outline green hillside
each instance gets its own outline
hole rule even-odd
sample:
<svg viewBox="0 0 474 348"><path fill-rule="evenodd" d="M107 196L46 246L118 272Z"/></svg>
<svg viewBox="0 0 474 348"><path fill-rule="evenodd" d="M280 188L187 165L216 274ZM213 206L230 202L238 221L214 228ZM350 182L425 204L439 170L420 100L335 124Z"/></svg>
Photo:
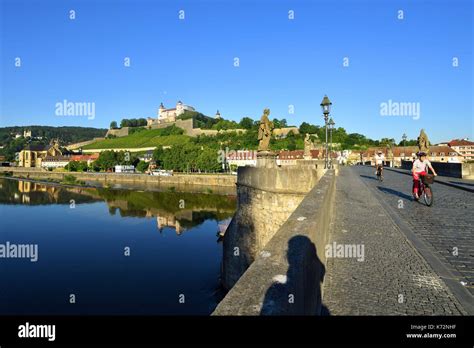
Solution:
<svg viewBox="0 0 474 348"><path fill-rule="evenodd" d="M124 148L130 148L153 147L183 144L189 142L190 137L182 134L169 134L171 135L164 134L163 129L155 129L149 130L145 129L142 131L136 132L128 136L117 138L107 139L93 143L83 147L83 149L101 149Z"/></svg>
<svg viewBox="0 0 474 348"><path fill-rule="evenodd" d="M89 127L80 127L66 126L60 127L44 126L31 125L27 126L0 127L0 156L5 156L7 161L13 161L15 158L15 153L19 152L27 146L30 145L48 145L52 139L58 139L61 146L65 146L69 144L89 140L98 137L104 137L107 131L106 129L93 128ZM21 136L17 138L14 136L17 134L23 135L23 131L27 131L31 131L32 138L29 137L25 138Z"/></svg>

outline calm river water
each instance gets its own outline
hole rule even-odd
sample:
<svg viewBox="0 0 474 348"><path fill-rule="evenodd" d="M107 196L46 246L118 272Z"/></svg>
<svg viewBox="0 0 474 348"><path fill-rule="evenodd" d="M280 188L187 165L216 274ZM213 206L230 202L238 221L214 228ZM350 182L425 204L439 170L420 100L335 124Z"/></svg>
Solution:
<svg viewBox="0 0 474 348"><path fill-rule="evenodd" d="M158 192L93 188L68 188L0 178L0 314L102 314L207 315L211 313L222 296L219 286L223 244L218 241L216 233L232 216L236 208L236 196L199 193L174 192L168 189ZM32 245L22 250L25 258L14 257L13 249L20 244ZM37 247L37 261L32 263L35 246Z"/></svg>

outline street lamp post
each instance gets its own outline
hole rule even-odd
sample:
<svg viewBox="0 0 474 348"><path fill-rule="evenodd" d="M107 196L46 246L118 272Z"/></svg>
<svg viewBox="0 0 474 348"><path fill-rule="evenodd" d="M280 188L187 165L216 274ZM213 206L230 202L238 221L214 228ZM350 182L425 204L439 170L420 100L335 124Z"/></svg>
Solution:
<svg viewBox="0 0 474 348"><path fill-rule="evenodd" d="M335 123L331 116L328 123L330 132L330 149L329 164L329 168L333 168L332 159L333 145L332 136Z"/></svg>
<svg viewBox="0 0 474 348"><path fill-rule="evenodd" d="M405 161L406 151L406 145L405 145L406 143L407 135L404 133L402 136L404 150L404 154L403 158Z"/></svg>
<svg viewBox="0 0 474 348"><path fill-rule="evenodd" d="M327 95L325 95L320 105L322 109L324 117L325 125L325 169L329 168L328 167L328 122L330 111L331 106L332 104Z"/></svg>

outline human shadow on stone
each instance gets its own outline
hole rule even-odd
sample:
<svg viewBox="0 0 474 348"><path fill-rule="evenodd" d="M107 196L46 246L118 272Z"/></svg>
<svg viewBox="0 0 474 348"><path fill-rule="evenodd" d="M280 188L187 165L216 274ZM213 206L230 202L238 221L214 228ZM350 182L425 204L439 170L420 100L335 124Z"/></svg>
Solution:
<svg viewBox="0 0 474 348"><path fill-rule="evenodd" d="M377 180L378 182L378 178L370 176L364 175L359 175L362 177L367 178L373 180Z"/></svg>
<svg viewBox="0 0 474 348"><path fill-rule="evenodd" d="M321 289L321 285L324 279L325 271L325 267L318 257L316 252L316 248L309 238L299 235L289 239L287 252L288 268L286 275L280 274L272 274L273 284L267 289L261 310L260 315L330 315L329 309L322 304Z"/></svg>
<svg viewBox="0 0 474 348"><path fill-rule="evenodd" d="M408 200L412 200L414 198L410 195L408 195L402 192L394 190L389 188L378 186L377 188L384 193L386 193L394 195Z"/></svg>

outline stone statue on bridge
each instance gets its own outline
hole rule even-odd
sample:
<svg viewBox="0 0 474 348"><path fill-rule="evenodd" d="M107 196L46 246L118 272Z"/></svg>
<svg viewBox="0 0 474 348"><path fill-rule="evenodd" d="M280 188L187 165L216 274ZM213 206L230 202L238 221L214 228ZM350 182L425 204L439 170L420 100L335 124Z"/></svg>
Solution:
<svg viewBox="0 0 474 348"><path fill-rule="evenodd" d="M393 167L394 163L393 147L393 143L392 145L391 143L386 145L387 149L387 161L388 159L390 163L390 167Z"/></svg>
<svg viewBox="0 0 474 348"><path fill-rule="evenodd" d="M258 138L259 142L258 151L268 151L269 149L269 145L272 133L274 127L273 122L270 121L268 117L270 113L270 111L267 107L264 111L260 121L260 124L258 132Z"/></svg>
<svg viewBox="0 0 474 348"><path fill-rule="evenodd" d="M307 133L304 140L304 159L310 159L312 158L311 151L314 147L314 145L310 138L310 134Z"/></svg>
<svg viewBox="0 0 474 348"><path fill-rule="evenodd" d="M427 154L429 154L429 147L430 143L429 142L428 137L425 132L424 129L421 129L419 137L417 138L417 142L418 148L420 152L424 152Z"/></svg>

